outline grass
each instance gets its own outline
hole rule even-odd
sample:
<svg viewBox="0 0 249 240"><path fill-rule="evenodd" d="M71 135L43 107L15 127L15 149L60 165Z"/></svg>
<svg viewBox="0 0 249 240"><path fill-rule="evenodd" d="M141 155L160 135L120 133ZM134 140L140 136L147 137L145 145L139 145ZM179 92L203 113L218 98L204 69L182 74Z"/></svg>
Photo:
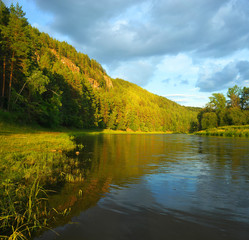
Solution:
<svg viewBox="0 0 249 240"><path fill-rule="evenodd" d="M132 132L94 129L90 130L69 129L59 128L50 132L46 129L36 126L16 125L14 121L8 114L2 113L0 117L0 154L1 158L0 171L0 239L14 240L15 239L30 239L34 233L48 227L58 213L55 209L49 207L47 199L48 194L50 194L50 190L66 182L80 182L84 181L84 175L79 169L80 163L77 156L83 150L84 146L76 144L75 137L84 134L162 134L166 132ZM63 209L62 214L67 213L68 209Z"/></svg>
<svg viewBox="0 0 249 240"><path fill-rule="evenodd" d="M205 130L200 131L195 133L196 135L211 136L231 137L249 137L249 125L240 125L236 126L235 125L231 126L224 126L216 128L213 128Z"/></svg>
<svg viewBox="0 0 249 240"><path fill-rule="evenodd" d="M135 131L124 131L120 130L104 129L101 130L97 129L94 129L90 130L66 130L69 131L75 135L90 134L171 134L174 132L170 131L164 132L155 131L151 132Z"/></svg>
<svg viewBox="0 0 249 240"><path fill-rule="evenodd" d="M0 154L1 158L0 171L0 239L12 240L19 239L30 239L34 233L42 229L49 227L50 222L59 214L57 210L49 207L47 200L48 195L53 187L68 182L80 182L84 181L84 176L79 169L80 162L77 158L78 154L83 150L84 146L77 145L74 138L82 134L97 134L101 133L106 134L165 134L165 132L133 132L106 130L89 130L67 129L60 128L55 132L50 132L46 129L37 126L33 127L16 125L12 122L0 121ZM198 135L216 136L237 137L249 137L249 124L242 126L224 126L194 133ZM60 209L62 214L68 213L68 209Z"/></svg>
<svg viewBox="0 0 249 240"><path fill-rule="evenodd" d="M10 240L19 239L30 239L33 233L49 225L57 213L55 209L50 209L47 203L47 195L50 188L68 182L84 181L82 174L77 169L78 164L77 155L83 148L82 144L77 146L71 133L53 132L46 132L38 128L22 128L17 126L13 127L10 125L1 123L0 146L0 154L1 158L0 171L0 239L6 239ZM64 214L67 210L63 210Z"/></svg>
<svg viewBox="0 0 249 240"><path fill-rule="evenodd" d="M156 131L149 132L137 131L124 131L118 130L104 129L102 132L102 133L107 134L171 134L174 132L170 131L164 132L160 131L162 132Z"/></svg>
<svg viewBox="0 0 249 240"><path fill-rule="evenodd" d="M0 227L2 234L0 237L4 239L26 239L30 238L33 231L42 228L47 225L46 221L50 213L46 211L46 192L40 185L38 180L36 179L30 187L28 187L22 184L15 184L9 181L5 181L3 190L2 195L2 199L0 202L0 207L1 213L0 220L1 224Z"/></svg>

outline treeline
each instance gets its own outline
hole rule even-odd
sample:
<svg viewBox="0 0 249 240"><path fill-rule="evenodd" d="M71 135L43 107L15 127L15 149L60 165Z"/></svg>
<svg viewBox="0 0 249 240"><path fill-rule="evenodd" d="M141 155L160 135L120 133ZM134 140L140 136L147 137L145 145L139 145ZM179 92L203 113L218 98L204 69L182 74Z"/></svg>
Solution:
<svg viewBox="0 0 249 240"><path fill-rule="evenodd" d="M75 48L65 42L60 42L35 28L28 23L24 13L19 5L11 5L9 8L0 0L0 73L1 101L0 108L5 112L10 112L17 120L28 124L34 122L46 127L62 126L84 128L104 128L139 131L172 131L187 132L191 126L191 122L197 122L197 112L183 107L167 99L150 93L135 85L120 79L111 79L99 63L84 54L77 52Z"/></svg>
<svg viewBox="0 0 249 240"><path fill-rule="evenodd" d="M130 129L134 131L164 131L187 132L190 130L191 122L197 121L197 112L188 110L187 108L179 105L178 104L163 97L152 94L136 85L120 79L113 79L113 89L108 92L102 92L101 100L102 100L101 106L104 126L108 128L125 130ZM105 114L106 110L110 114Z"/></svg>
<svg viewBox="0 0 249 240"><path fill-rule="evenodd" d="M211 97L209 97L210 100L206 107L201 110L198 115L198 129L201 130L222 126L233 125L244 125L249 124L249 88L245 87L241 88L236 85L233 87L228 89L227 94L227 100L223 93L213 93Z"/></svg>

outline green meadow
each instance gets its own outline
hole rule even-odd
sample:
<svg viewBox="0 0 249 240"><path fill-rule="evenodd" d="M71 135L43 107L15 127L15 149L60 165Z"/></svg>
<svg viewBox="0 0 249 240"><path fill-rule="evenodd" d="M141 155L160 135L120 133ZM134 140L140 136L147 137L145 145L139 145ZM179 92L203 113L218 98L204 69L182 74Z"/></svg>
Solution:
<svg viewBox="0 0 249 240"><path fill-rule="evenodd" d="M60 213L55 209L50 209L47 203L47 195L51 194L50 190L63 183L68 182L83 181L81 173L77 171L75 166L79 164L77 160L73 156L78 155L84 146L74 144L74 137L70 133L52 132L40 132L36 129L28 128L24 129L10 125L2 124L0 138L0 154L1 158L0 173L0 239L30 239L33 233L50 226L49 223L59 214L66 214L67 209Z"/></svg>

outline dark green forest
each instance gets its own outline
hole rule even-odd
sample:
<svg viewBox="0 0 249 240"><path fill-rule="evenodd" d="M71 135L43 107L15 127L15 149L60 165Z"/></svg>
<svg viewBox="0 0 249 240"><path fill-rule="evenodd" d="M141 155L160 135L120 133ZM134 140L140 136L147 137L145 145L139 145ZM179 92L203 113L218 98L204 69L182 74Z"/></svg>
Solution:
<svg viewBox="0 0 249 240"><path fill-rule="evenodd" d="M113 79L107 75L105 71L99 63L85 54L76 51L74 47L65 42L61 42L40 31L29 24L22 9L18 4L7 7L0 0L0 60L1 114L10 114L14 116L17 122L28 124L35 123L45 127L51 127L62 126L66 127L111 129L139 131L170 131L187 132L191 127L191 123L197 122L197 113L195 109L189 109L167 99L148 92L136 85L120 79Z"/></svg>

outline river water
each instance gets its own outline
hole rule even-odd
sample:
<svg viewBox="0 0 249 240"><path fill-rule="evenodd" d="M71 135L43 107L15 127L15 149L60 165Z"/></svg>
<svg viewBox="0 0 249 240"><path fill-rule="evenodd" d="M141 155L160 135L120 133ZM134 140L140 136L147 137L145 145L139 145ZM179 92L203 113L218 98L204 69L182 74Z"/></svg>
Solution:
<svg viewBox="0 0 249 240"><path fill-rule="evenodd" d="M171 135L117 135L99 134L97 135L85 135L77 138L77 143L82 143L84 147L78 156L75 156L80 163L72 171L81 173L84 178L83 182L66 183L55 195L50 197L49 204L58 210L69 209L70 212L56 221L54 229L57 234L52 231L44 232L37 240L51 239L66 240L89 240L158 239L180 239L244 240L249 239L249 139L208 137L185 135L181 134Z"/></svg>

